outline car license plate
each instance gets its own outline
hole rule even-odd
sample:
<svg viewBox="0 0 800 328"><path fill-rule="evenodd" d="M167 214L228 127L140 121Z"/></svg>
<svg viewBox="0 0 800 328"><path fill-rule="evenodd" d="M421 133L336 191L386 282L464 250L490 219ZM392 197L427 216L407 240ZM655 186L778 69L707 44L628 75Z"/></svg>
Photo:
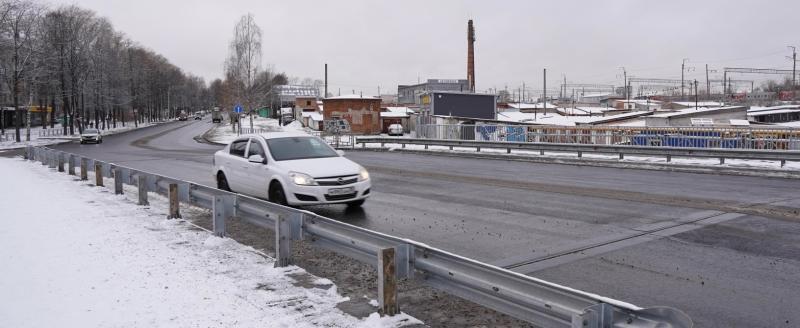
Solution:
<svg viewBox="0 0 800 328"><path fill-rule="evenodd" d="M332 196L342 195L349 194L353 193L356 190L352 187L347 187L343 188L332 188L328 190L328 194Z"/></svg>

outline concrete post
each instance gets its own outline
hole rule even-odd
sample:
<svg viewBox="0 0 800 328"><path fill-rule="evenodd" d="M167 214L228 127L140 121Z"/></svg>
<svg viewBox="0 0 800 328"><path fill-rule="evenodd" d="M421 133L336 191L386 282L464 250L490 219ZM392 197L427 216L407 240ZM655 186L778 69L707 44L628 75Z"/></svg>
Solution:
<svg viewBox="0 0 800 328"><path fill-rule="evenodd" d="M88 160L85 158L81 157L80 160L80 178L83 182L84 181L88 180Z"/></svg>
<svg viewBox="0 0 800 328"><path fill-rule="evenodd" d="M169 212L168 219L177 219L181 218L179 204L178 185L174 183L169 183Z"/></svg>
<svg viewBox="0 0 800 328"><path fill-rule="evenodd" d="M98 162L95 162L94 168L95 176L95 186L102 187L104 186L104 184L102 164Z"/></svg>
<svg viewBox="0 0 800 328"><path fill-rule="evenodd" d="M378 287L379 311L382 316L391 316L399 314L398 297L395 262L395 248L386 248L378 251Z"/></svg>

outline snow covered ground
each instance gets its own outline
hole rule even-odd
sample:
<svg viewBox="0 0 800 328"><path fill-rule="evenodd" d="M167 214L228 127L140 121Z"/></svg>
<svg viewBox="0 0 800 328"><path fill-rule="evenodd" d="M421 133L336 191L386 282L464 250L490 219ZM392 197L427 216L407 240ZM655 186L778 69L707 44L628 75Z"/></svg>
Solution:
<svg viewBox="0 0 800 328"><path fill-rule="evenodd" d="M72 136L68 135L64 136L47 136L39 137L40 131L45 130L40 127L32 127L30 134L30 141L26 141L26 133L25 129L21 129L21 135L23 142L18 143L14 141L14 129L6 129L6 135L10 138L7 142L4 137L0 142L0 150L14 149L27 147L28 145L39 146L49 145L63 142L66 140L79 140L76 127L76 135ZM102 131L102 135L111 135L135 129L133 122L126 122L126 126L124 128L119 121L116 129L110 128ZM46 131L59 131L62 129L60 124L56 124L54 129L47 128ZM153 125L155 123L140 123L137 128L141 128Z"/></svg>
<svg viewBox="0 0 800 328"><path fill-rule="evenodd" d="M761 168L792 171L796 171L800 170L800 162L795 162L787 161L786 165L781 169L779 161L726 159L725 164L720 165L718 158L693 158L673 157L671 162L667 162L665 157L625 155L624 159L619 162L638 163L655 163L679 165L696 165L735 168ZM545 152L543 156L537 151L512 150L512 154L508 154L508 156L519 156L569 158L577 159L577 154L568 152ZM446 146L429 146L427 151L438 152L475 153L475 148L467 147L455 147L452 151ZM619 160L618 154L603 154L583 153L583 159ZM506 149L498 149L482 148L481 153L506 154ZM407 144L404 149L413 150L425 150L425 145L413 145ZM401 144L392 144L388 143L384 146L391 151L403 149ZM380 144L367 144L366 148L380 148Z"/></svg>
<svg viewBox="0 0 800 328"><path fill-rule="evenodd" d="M286 131L297 131L304 132L305 130L301 123L296 120L285 126L280 126L278 120L269 118L255 117L253 119L253 129L257 131L271 132ZM210 142L222 144L228 144L240 135L232 129L230 123L220 123L205 135L206 139ZM241 124L243 129L247 132L249 130L250 126L249 118L242 118Z"/></svg>
<svg viewBox="0 0 800 328"><path fill-rule="evenodd" d="M364 319L355 318L336 308L337 303L347 300L338 294L336 286L326 279L314 278L314 287L303 287L292 276L309 274L299 267L273 268L274 260L256 250L227 238L218 238L184 220L165 220L166 201L151 193L151 207L138 206L131 200L136 194L115 195L104 187L95 187L36 163L16 159L0 158L5 184L0 202L3 212L0 233L0 291L0 327L317 327L396 327L420 322L406 315L381 318L376 312Z"/></svg>

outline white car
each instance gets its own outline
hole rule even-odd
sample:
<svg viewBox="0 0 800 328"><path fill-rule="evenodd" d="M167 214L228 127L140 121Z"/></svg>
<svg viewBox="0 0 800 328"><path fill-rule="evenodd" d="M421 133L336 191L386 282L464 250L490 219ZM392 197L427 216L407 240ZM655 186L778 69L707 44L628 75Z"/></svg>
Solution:
<svg viewBox="0 0 800 328"><path fill-rule="evenodd" d="M401 124L390 124L388 128L388 135L390 136L397 135L402 136L404 133L403 128Z"/></svg>
<svg viewBox="0 0 800 328"><path fill-rule="evenodd" d="M276 132L259 135L241 136L213 155L214 175L219 189L232 191L268 200L275 203L294 206L344 203L350 206L361 206L369 196L371 185L369 174L366 169L344 157L342 153L332 148L320 138L297 132Z"/></svg>
<svg viewBox="0 0 800 328"><path fill-rule="evenodd" d="M80 136L80 142L81 144L90 143L95 143L97 144L102 143L102 135L99 130L95 129L86 129L82 132Z"/></svg>

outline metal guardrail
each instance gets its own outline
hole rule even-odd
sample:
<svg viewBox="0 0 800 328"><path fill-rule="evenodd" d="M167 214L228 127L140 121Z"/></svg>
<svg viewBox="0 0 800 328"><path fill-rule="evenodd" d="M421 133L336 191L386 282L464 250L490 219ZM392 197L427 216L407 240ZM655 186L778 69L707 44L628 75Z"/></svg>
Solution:
<svg viewBox="0 0 800 328"><path fill-rule="evenodd" d="M639 127L613 126L577 126L573 127L561 126L495 124L477 125L467 125L453 124L447 125L421 124L416 126L415 133L418 138L472 141L495 141L557 143L603 145L629 145L636 146L747 149L788 150L800 150L800 129L781 127Z"/></svg>
<svg viewBox="0 0 800 328"><path fill-rule="evenodd" d="M641 155L665 157L668 162L674 157L703 158L718 158L721 165L728 159L772 160L780 162L782 167L789 161L800 161L800 151L788 150L764 150L699 148L685 147L663 147L611 145L572 144L550 143L516 142L480 141L447 140L435 139L388 138L383 137L363 137L356 140L364 147L368 144L380 143L382 148L387 144L400 144L404 149L406 144L417 145L424 145L426 150L430 146L446 146L451 150L455 147L468 148L474 148L479 152L481 148L498 149L505 149L509 154L514 150L539 151L542 156L545 151L554 152L575 152L579 158L585 153L618 154L620 159L624 159L624 155Z"/></svg>
<svg viewBox="0 0 800 328"><path fill-rule="evenodd" d="M365 229L312 213L201 185L42 147L29 146L26 150L25 159L37 161L63 173L68 165L67 173L74 175L76 167L80 167L80 178L88 181L88 171L95 172L96 185L102 186L102 177L113 178L115 193L123 194L123 184L138 186L139 205L148 204L147 193L153 192L170 196L170 217L179 217L178 201L213 210L213 233L224 237L226 218L236 217L274 231L276 243L276 266L285 266L292 263L291 241L302 240L377 267L379 276L379 302L385 313L396 298L396 279L415 279L441 290L495 310L544 327L598 328L615 327L692 327L692 320L681 311L667 307L640 308L634 305L559 285L466 258L413 241ZM394 309L387 314L398 313L396 303Z"/></svg>

